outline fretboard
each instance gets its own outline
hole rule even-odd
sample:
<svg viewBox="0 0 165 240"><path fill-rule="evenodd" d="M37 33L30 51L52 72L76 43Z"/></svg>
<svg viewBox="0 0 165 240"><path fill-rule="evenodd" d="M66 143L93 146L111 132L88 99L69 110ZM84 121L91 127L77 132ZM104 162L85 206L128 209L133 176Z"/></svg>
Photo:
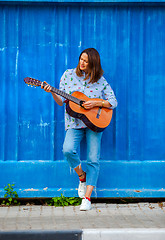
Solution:
<svg viewBox="0 0 165 240"><path fill-rule="evenodd" d="M63 97L68 100L73 102L79 105L81 104L81 100L73 96L58 89L54 87L51 87L51 91ZM46 85L43 81L43 86L45 86Z"/></svg>

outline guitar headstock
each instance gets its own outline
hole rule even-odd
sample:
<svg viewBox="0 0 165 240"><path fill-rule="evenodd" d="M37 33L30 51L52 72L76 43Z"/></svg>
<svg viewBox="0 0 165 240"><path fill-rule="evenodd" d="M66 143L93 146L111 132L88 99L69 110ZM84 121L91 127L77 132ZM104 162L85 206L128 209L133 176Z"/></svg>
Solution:
<svg viewBox="0 0 165 240"><path fill-rule="evenodd" d="M37 87L38 87L39 85L40 87L42 82L33 78L28 77L27 76L24 80L26 84Z"/></svg>

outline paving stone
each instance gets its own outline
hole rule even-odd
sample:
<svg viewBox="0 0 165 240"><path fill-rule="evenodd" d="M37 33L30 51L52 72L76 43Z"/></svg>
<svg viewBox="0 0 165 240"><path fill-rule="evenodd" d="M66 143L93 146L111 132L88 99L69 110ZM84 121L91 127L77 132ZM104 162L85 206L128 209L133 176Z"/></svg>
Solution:
<svg viewBox="0 0 165 240"><path fill-rule="evenodd" d="M99 203L97 204L92 204L93 209L87 212L79 210L79 206L60 207L48 206L20 206L0 208L0 231L8 230L47 229L54 229L58 230L63 229L74 229L97 228L95 229L104 228L110 228L108 229L117 228L165 228L165 217L164 208L165 204L163 202L160 206L156 203L148 203L126 204L104 204Z"/></svg>

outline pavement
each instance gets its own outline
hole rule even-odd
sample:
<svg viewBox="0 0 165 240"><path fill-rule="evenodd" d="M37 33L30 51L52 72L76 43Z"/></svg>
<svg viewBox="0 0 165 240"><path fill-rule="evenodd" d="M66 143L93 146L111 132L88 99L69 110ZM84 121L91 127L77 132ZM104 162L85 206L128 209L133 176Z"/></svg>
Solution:
<svg viewBox="0 0 165 240"><path fill-rule="evenodd" d="M45 240L64 239L68 240L72 239L85 240L119 240L117 239L126 240L142 240L144 239L165 240L165 202L158 203L144 202L140 202L138 203L117 204L111 203L110 204L104 203L92 203L92 210L88 211L79 211L79 206L57 207L52 206L34 205L0 207L0 240L20 239L23 240Z"/></svg>

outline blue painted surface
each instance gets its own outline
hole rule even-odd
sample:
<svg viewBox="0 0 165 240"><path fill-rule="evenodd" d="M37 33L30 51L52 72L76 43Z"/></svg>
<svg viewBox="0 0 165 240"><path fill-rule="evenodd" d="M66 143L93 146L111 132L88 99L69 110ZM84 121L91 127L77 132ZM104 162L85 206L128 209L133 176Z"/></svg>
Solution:
<svg viewBox="0 0 165 240"><path fill-rule="evenodd" d="M165 99L164 95L165 89L165 27L165 7L133 4L118 5L95 5L94 0L92 7L87 3L83 5L74 3L62 6L55 3L48 5L39 3L35 5L28 3L22 5L23 1L16 4L0 4L0 69L1 83L0 94L1 98L0 111L0 198L4 195L3 187L10 183L14 183L20 197L44 197L58 196L62 192L69 196L76 196L78 180L75 174L69 168L62 154L62 146L64 138L64 109L55 104L52 97L40 89L27 87L23 81L25 77L30 76L49 83L58 88L60 78L66 68L76 67L79 55L84 48L95 47L100 53L105 77L110 83L116 94L119 104L113 115L112 123L103 133L102 150L100 163L101 167L97 191L92 194L98 197L165 197L165 150L164 146L165 134L165 110L164 105ZM80 149L80 153L84 166L86 154L84 141Z"/></svg>
<svg viewBox="0 0 165 240"><path fill-rule="evenodd" d="M92 197L144 197L164 197L164 190L162 181L164 178L165 164L161 161L129 161L123 160L121 161L102 161L100 174L96 191L93 192ZM1 179L8 178L8 181L14 183L17 191L21 197L47 197L60 196L62 194L66 196L77 196L78 179L76 173L72 170L68 168L68 164L65 162L61 163L61 161L25 161L27 162L19 161L20 162L11 161L7 168L5 162L1 163L1 168L2 172ZM3 189L0 189L0 196L3 196ZM84 161L83 165L84 169L86 164ZM14 167L18 170L13 171ZM67 180L64 181L64 175ZM155 173L159 173L159 177Z"/></svg>
<svg viewBox="0 0 165 240"><path fill-rule="evenodd" d="M35 2L39 3L44 2L51 3L49 2L62 3L66 3L64 2L69 3L93 3L91 2L96 3L120 3L118 4L123 3L153 3L153 2L157 4L157 3L164 2L165 2L165 0L156 0L158 1L154 0L2 0L2 2L20 2L18 3L27 2L31 2L35 3Z"/></svg>

